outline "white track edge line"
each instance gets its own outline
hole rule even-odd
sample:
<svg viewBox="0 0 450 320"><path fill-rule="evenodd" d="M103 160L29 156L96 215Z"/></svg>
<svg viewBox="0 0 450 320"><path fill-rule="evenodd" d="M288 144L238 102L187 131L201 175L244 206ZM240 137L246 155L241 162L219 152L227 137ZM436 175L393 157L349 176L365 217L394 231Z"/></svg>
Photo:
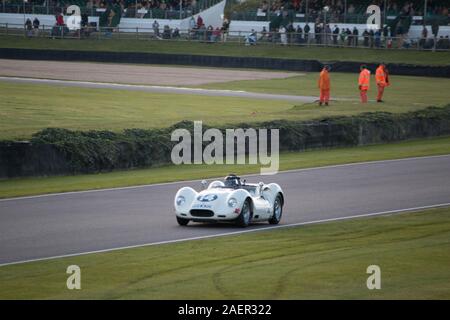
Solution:
<svg viewBox="0 0 450 320"><path fill-rule="evenodd" d="M150 184L135 185L131 186L118 187L94 189L86 190L72 191L52 193L36 195L7 198L0 199L0 202L19 200L23 200L39 198L43 197L60 196L75 194L110 191L116 191L134 189L175 184L195 182L202 180L203 179L192 179L190 180L183 180ZM307 168L284 170L279 171L277 174L286 174L296 172L303 172L324 169L330 169L343 167L375 164L395 162L419 160L431 159L435 158L450 157L450 154L446 154L442 155L425 156L401 158L395 159L377 160L342 164L323 166ZM243 174L242 177L262 176L256 172L252 174ZM220 176L206 178L209 179L214 179L221 178Z"/></svg>
<svg viewBox="0 0 450 320"><path fill-rule="evenodd" d="M98 250L62 255L40 258L12 262L0 264L0 267L34 262L73 257L92 254L104 253L121 250L152 246L176 243L213 238L265 231L306 225L315 224L360 218L383 215L417 211L422 210L450 206L450 202L438 204L391 210L378 212L340 217L324 219L281 225L238 231L202 236L178 239L156 242L134 245Z"/></svg>
<svg viewBox="0 0 450 320"><path fill-rule="evenodd" d="M257 99L271 98L285 100L294 100L315 99L318 97L312 96L301 96L281 94L276 94L246 91L242 90L218 89L209 89L193 87L160 86L156 85L130 84L115 83L101 82L81 81L58 79L36 78L18 77L14 77L0 76L0 81L11 81L25 83L48 84L65 85L63 84L72 85L79 85L78 87L90 88L95 89L111 89L114 87L125 90L128 88L155 89L161 90L160 93L164 93L164 89L170 93L174 93L176 92L186 94L207 93L214 93L218 94L225 93L233 93L243 95L234 97L252 98L246 95L258 95L253 98Z"/></svg>

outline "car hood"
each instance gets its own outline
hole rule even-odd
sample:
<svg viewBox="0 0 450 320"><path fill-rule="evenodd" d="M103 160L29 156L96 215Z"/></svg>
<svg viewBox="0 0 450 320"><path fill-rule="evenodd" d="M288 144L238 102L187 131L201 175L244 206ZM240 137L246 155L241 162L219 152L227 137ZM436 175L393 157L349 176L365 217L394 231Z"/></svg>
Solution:
<svg viewBox="0 0 450 320"><path fill-rule="evenodd" d="M214 201L220 198L226 197L236 189L228 188L212 188L214 189L209 189L203 190L199 192L196 198L197 201L210 202Z"/></svg>
<svg viewBox="0 0 450 320"><path fill-rule="evenodd" d="M192 207L197 208L204 208L213 209L218 206L222 206L225 205L229 195L234 191L234 189L228 188L214 188L212 189L207 189L202 191L198 193L194 200L193 198Z"/></svg>

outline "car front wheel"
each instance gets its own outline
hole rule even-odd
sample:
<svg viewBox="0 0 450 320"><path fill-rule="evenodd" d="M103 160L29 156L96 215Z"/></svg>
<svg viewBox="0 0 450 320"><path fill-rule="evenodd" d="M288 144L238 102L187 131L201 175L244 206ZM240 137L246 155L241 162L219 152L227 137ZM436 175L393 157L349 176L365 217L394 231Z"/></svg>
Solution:
<svg viewBox="0 0 450 320"><path fill-rule="evenodd" d="M251 216L251 205L249 200L246 200L243 205L241 211L241 212L236 221L236 224L241 227L246 227L250 224Z"/></svg>
<svg viewBox="0 0 450 320"><path fill-rule="evenodd" d="M278 194L274 202L273 213L273 215L269 221L270 224L277 224L280 222L282 214L283 209L282 206L283 206L281 196L279 195Z"/></svg>
<svg viewBox="0 0 450 320"><path fill-rule="evenodd" d="M189 223L189 219L182 218L177 216L176 218L179 225L181 226L185 226Z"/></svg>

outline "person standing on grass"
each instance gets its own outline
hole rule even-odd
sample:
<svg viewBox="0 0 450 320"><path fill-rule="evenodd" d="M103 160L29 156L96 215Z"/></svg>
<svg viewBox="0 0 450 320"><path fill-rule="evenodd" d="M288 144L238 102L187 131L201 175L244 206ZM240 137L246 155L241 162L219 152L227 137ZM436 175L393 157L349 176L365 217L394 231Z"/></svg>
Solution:
<svg viewBox="0 0 450 320"><path fill-rule="evenodd" d="M361 103L365 103L364 104L368 102L367 93L369 89L370 85L370 72L367 68L366 65L361 65L360 70L359 81L358 81L360 93Z"/></svg>
<svg viewBox="0 0 450 320"><path fill-rule="evenodd" d="M309 37L310 27L308 23L307 22L304 28L305 42L307 45L309 42Z"/></svg>
<svg viewBox="0 0 450 320"><path fill-rule="evenodd" d="M30 19L28 18L25 23L26 36L29 38L30 37L32 37L32 23Z"/></svg>
<svg viewBox="0 0 450 320"><path fill-rule="evenodd" d="M340 28L336 25L334 26L333 35L333 45L336 46L338 45L338 37L340 34Z"/></svg>
<svg viewBox="0 0 450 320"><path fill-rule="evenodd" d="M200 28L204 25L203 18L199 15L197 18L197 28Z"/></svg>
<svg viewBox="0 0 450 320"><path fill-rule="evenodd" d="M329 73L330 67L326 64L320 73L320 74L318 82L318 86L320 90L320 93L319 106L322 106L324 103L326 107L327 106L329 105L330 93L330 80Z"/></svg>
<svg viewBox="0 0 450 320"><path fill-rule="evenodd" d="M282 25L279 30L281 44L283 45L287 45L287 38L286 31L287 31L285 27Z"/></svg>
<svg viewBox="0 0 450 320"><path fill-rule="evenodd" d="M38 36L39 34L39 30L40 22L36 16L33 21L34 36Z"/></svg>
<svg viewBox="0 0 450 320"><path fill-rule="evenodd" d="M352 33L353 37L353 45L356 47L358 47L359 41L359 30L355 27L357 26L355 26Z"/></svg>
<svg viewBox="0 0 450 320"><path fill-rule="evenodd" d="M378 90L377 101L379 103L384 101L382 99L385 87L389 86L389 78L388 73L386 67L384 63L381 63L377 69L376 72L376 82Z"/></svg>
<svg viewBox="0 0 450 320"><path fill-rule="evenodd" d="M65 25L64 19L62 14L61 13L57 13L55 16L56 22L56 26L59 26L60 27Z"/></svg>
<svg viewBox="0 0 450 320"><path fill-rule="evenodd" d="M152 26L154 37L159 38L160 38L159 29L159 24L157 20L154 20L153 24L152 25Z"/></svg>
<svg viewBox="0 0 450 320"><path fill-rule="evenodd" d="M226 42L229 30L230 23L228 19L226 18L224 18L221 30L222 40L222 42Z"/></svg>

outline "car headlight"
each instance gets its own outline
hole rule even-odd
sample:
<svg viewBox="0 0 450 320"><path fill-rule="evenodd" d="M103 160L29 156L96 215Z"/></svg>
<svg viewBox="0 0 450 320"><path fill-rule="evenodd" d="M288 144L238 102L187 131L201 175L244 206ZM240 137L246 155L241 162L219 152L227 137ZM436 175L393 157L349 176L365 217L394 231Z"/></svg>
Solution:
<svg viewBox="0 0 450 320"><path fill-rule="evenodd" d="M235 207L237 204L237 200L234 198L230 198L228 201L228 205L231 207Z"/></svg>
<svg viewBox="0 0 450 320"><path fill-rule="evenodd" d="M183 196L178 196L176 200L176 204L179 206L183 205L185 202L185 197Z"/></svg>

